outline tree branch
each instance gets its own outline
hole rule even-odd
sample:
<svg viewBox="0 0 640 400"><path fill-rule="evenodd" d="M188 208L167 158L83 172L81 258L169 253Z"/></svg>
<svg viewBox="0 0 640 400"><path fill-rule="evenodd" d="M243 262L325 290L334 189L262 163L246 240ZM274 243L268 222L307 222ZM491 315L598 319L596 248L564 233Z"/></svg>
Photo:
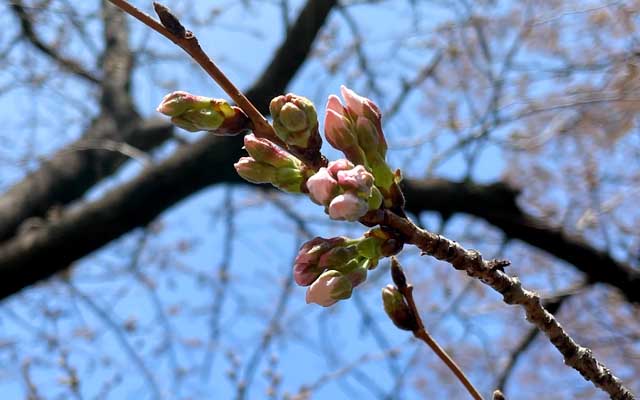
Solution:
<svg viewBox="0 0 640 400"><path fill-rule="evenodd" d="M523 288L518 278L509 276L496 267L495 261L486 261L478 251L466 249L459 244L444 237L419 228L409 220L386 210L380 210L375 218L370 221L396 229L407 243L415 245L426 254L452 265L455 269L464 271L470 276L479 280L501 294L505 303L512 305L520 305L524 310L528 321L533 324L548 337L550 341L563 356L565 364L577 370L583 377L608 394L615 400L632 400L634 396L611 371L595 358L591 350L576 343L567 333L553 315L542 307L539 295Z"/></svg>
<svg viewBox="0 0 640 400"><path fill-rule="evenodd" d="M516 190L502 183L487 185L478 185L466 182L460 183L443 180L407 180L403 189L407 199L406 210L416 214L429 210L437 211L447 216L457 213L465 213L479 217L501 229L507 237L521 240L531 245L539 248L573 265L585 275L590 283L606 283L620 289L629 302L640 303L640 272L626 264L617 261L608 253L597 249L579 238L568 235L559 228L551 226L545 222L528 215L519 207L516 201L518 194Z"/></svg>

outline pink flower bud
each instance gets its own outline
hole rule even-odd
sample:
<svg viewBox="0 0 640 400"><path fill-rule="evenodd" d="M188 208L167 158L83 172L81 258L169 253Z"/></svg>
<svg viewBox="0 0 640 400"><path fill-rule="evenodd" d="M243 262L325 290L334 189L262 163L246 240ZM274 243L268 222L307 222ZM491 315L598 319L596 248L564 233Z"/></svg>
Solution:
<svg viewBox="0 0 640 400"><path fill-rule="evenodd" d="M372 186L374 182L374 178L372 174L366 170L365 166L359 165L352 169L339 171L337 173L338 183L342 189L346 191L351 190L361 193L367 196L370 194Z"/></svg>
<svg viewBox="0 0 640 400"><path fill-rule="evenodd" d="M271 183L275 178L277 170L272 166L257 161L250 157L241 157L238 162L233 165L239 175L246 180L253 183Z"/></svg>
<svg viewBox="0 0 640 400"><path fill-rule="evenodd" d="M269 164L277 168L299 168L302 164L302 162L285 150L269 140L264 138L258 138L253 134L249 134L244 137L244 146L248 153L257 161Z"/></svg>
<svg viewBox="0 0 640 400"><path fill-rule="evenodd" d="M348 239L344 237L324 238L320 237L316 237L311 240L303 244L299 251L294 264L294 277L297 284L303 286L309 286L325 269L319 266L320 257L332 249L343 245Z"/></svg>
<svg viewBox="0 0 640 400"><path fill-rule="evenodd" d="M336 196L331 202L329 206L329 214L332 219L337 220L355 221L366 214L368 210L368 204L366 200L360 198L355 194L351 192L345 192L344 194Z"/></svg>
<svg viewBox="0 0 640 400"><path fill-rule="evenodd" d="M330 175L327 168L321 167L319 171L308 179L306 184L311 198L316 204L327 205L338 191L338 182Z"/></svg>
<svg viewBox="0 0 640 400"><path fill-rule="evenodd" d="M325 116L325 135L329 143L335 148L343 151L354 146L357 146L357 141L350 128L348 119L344 116L331 109L327 109Z"/></svg>
<svg viewBox="0 0 640 400"><path fill-rule="evenodd" d="M333 161L329 162L327 168L329 172L332 176L337 177L337 175L338 171L347 170L354 168L354 164L349 161L350 160L344 159L340 159Z"/></svg>
<svg viewBox="0 0 640 400"><path fill-rule="evenodd" d="M321 274L316 280L308 289L306 295L306 303L314 303L324 307L330 306L343 299L350 298L352 291L352 286L348 278L347 278L340 272L333 270L328 270Z"/></svg>
<svg viewBox="0 0 640 400"><path fill-rule="evenodd" d="M360 96L350 89L342 85L340 89L348 110L352 113L354 117L363 116L373 121L381 119L381 113L378 107L370 99Z"/></svg>

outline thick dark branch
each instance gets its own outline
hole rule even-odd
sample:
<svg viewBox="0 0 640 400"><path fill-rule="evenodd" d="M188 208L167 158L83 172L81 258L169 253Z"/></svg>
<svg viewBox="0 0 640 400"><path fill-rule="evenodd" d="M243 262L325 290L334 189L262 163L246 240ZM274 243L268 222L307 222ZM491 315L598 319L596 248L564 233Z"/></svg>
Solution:
<svg viewBox="0 0 640 400"><path fill-rule="evenodd" d="M21 1L17 0L10 3L10 7L18 18L20 22L21 29L24 36L31 44L66 70L94 84L98 84L102 81L92 73L88 71L77 62L71 59L65 58L58 51L47 44L37 35L30 16L24 7Z"/></svg>
<svg viewBox="0 0 640 400"><path fill-rule="evenodd" d="M80 139L54 155L37 170L0 197L0 242L8 240L14 235L20 224L30 217L44 215L52 206L65 205L77 199L98 182L114 173L126 159L125 155L103 150L86 150L78 153L79 148L85 149L103 140L108 140L126 143L143 151L148 151L158 146L172 136L172 129L169 124L156 121L136 122L135 112L113 118L108 106L116 100L106 94L116 92L118 88L128 90L129 78L120 76L106 87L103 96L103 114L95 119ZM295 29L289 34L264 72L252 87L245 93L261 113L268 113L269 100L285 91L286 87L308 55L314 40L328 15L327 5L335 3L331 1L310 0L306 5L295 23ZM115 37L110 43L121 43L111 47L115 55L121 54L124 38L118 39L119 30L105 29L106 38ZM117 63L113 63L113 79L118 77ZM115 103L114 108L126 110L126 106L119 106ZM314 10L322 11L322 15L313 14ZM237 148L242 145L238 142L232 145ZM301 30L306 30L307 34L301 35ZM124 102L129 102L127 93Z"/></svg>
<svg viewBox="0 0 640 400"><path fill-rule="evenodd" d="M458 213L467 213L483 219L502 230L508 238L518 239L547 252L573 265L586 275L586 279L592 283L606 283L618 288L629 301L640 304L640 272L625 264L617 261L608 253L597 249L579 238L565 234L561 229L550 225L523 212L516 202L518 192L504 184L480 185L469 183L460 183L443 180L426 180L418 181L408 180L404 188L407 201L407 210L416 214L425 211L437 211L446 216Z"/></svg>

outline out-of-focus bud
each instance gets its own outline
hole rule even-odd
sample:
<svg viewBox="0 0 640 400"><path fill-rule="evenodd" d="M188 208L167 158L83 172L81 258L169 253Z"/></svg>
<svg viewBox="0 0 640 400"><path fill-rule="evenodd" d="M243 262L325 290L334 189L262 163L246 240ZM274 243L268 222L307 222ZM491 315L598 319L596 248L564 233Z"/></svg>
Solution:
<svg viewBox="0 0 640 400"><path fill-rule="evenodd" d="M299 168L302 166L302 162L297 158L285 150L269 140L264 138L258 138L253 134L249 134L244 137L244 145L249 155L257 161L269 164L277 168Z"/></svg>
<svg viewBox="0 0 640 400"><path fill-rule="evenodd" d="M289 145L301 148L306 148L313 142L321 141L318 130L317 114L313 104L309 99L289 93L291 94L275 97L270 104L270 112L273 119L273 126L279 138Z"/></svg>
<svg viewBox="0 0 640 400"><path fill-rule="evenodd" d="M405 330L412 331L416 330L418 326L415 317L406 302L403 296L394 285L388 285L382 289L382 298L385 311L394 324L399 328Z"/></svg>
<svg viewBox="0 0 640 400"><path fill-rule="evenodd" d="M256 160L250 157L242 157L233 165L239 175L246 180L253 183L270 183L274 181L277 173L277 169L270 165L256 161Z"/></svg>
<svg viewBox="0 0 640 400"><path fill-rule="evenodd" d="M309 287L306 294L306 303L314 303L324 307L331 306L340 300L349 298L351 296L353 287L349 279L345 277L342 273L334 270L329 270L322 273Z"/></svg>
<svg viewBox="0 0 640 400"><path fill-rule="evenodd" d="M318 172L309 178L306 183L311 198L316 204L328 205L338 191L338 182L329 172L327 168L321 167Z"/></svg>
<svg viewBox="0 0 640 400"><path fill-rule="evenodd" d="M398 288L403 289L407 287L407 283L406 276L401 266L396 257L391 257L391 273L392 279L395 284Z"/></svg>
<svg viewBox="0 0 640 400"><path fill-rule="evenodd" d="M349 170L342 170L337 172L338 183L343 190L354 190L356 193L361 194L369 195L374 182L374 178L372 174L368 172L364 166L359 165Z"/></svg>
<svg viewBox="0 0 640 400"><path fill-rule="evenodd" d="M349 239L345 237L340 237L328 238L316 237L311 240L303 244L299 251L294 264L294 277L297 284L303 286L308 286L321 274L324 269L318 265L321 256L330 250L334 248L343 246Z"/></svg>
<svg viewBox="0 0 640 400"><path fill-rule="evenodd" d="M218 135L235 135L247 130L250 126L250 122L247 116L237 107L232 106L223 99L215 99L202 96L198 96L182 91L176 91L165 96L156 110L171 117L172 123L181 128L191 132L202 131L208 131Z"/></svg>
<svg viewBox="0 0 640 400"><path fill-rule="evenodd" d="M355 194L351 192L344 192L346 193L336 196L330 203L328 212L330 217L335 220L340 220L355 221L366 214L369 209L367 200L359 197Z"/></svg>

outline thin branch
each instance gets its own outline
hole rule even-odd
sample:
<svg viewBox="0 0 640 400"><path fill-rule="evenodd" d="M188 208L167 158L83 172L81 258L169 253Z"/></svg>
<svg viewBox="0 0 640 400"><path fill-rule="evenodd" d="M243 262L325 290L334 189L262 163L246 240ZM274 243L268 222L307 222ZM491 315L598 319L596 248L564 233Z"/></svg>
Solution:
<svg viewBox="0 0 640 400"><path fill-rule="evenodd" d="M539 295L523 288L518 278L511 277L498 268L495 260L485 261L479 252L467 249L452 240L419 228L406 218L400 217L387 210L378 212L376 223L396 229L407 243L414 245L427 254L439 260L448 262L456 269L465 271L469 276L476 278L503 295L503 302L512 305L517 304L523 307L527 320L547 335L550 341L564 357L565 364L575 369L586 379L590 381L597 387L606 392L615 400L630 400L635 398L631 391L605 366L595 358L591 350L581 346L573 340L554 317L542 306Z"/></svg>
<svg viewBox="0 0 640 400"><path fill-rule="evenodd" d="M413 296L413 286L407 282L401 267L396 257L392 257L391 260L392 265L391 270L392 275L399 291L403 296L409 308L409 311L414 322L414 328L412 332L417 339L421 340L430 347L432 351L436 354L463 385L474 400L483 400L481 395L462 370L448 354L427 331L421 318Z"/></svg>
<svg viewBox="0 0 640 400"><path fill-rule="evenodd" d="M125 0L108 0L113 4L172 41L190 55L230 97L248 116L254 125L256 136L267 138L277 143L281 143L266 119L248 99L227 77L204 51L193 33L185 29L176 17L171 13L169 9L157 2L154 2L154 7L162 23L143 12Z"/></svg>
<svg viewBox="0 0 640 400"><path fill-rule="evenodd" d="M32 45L61 66L68 71L80 77L93 84L100 84L101 80L92 73L88 71L75 61L64 57L53 48L46 44L37 34L30 17L21 1L10 2L10 7L18 18L20 22L21 29L25 37Z"/></svg>

